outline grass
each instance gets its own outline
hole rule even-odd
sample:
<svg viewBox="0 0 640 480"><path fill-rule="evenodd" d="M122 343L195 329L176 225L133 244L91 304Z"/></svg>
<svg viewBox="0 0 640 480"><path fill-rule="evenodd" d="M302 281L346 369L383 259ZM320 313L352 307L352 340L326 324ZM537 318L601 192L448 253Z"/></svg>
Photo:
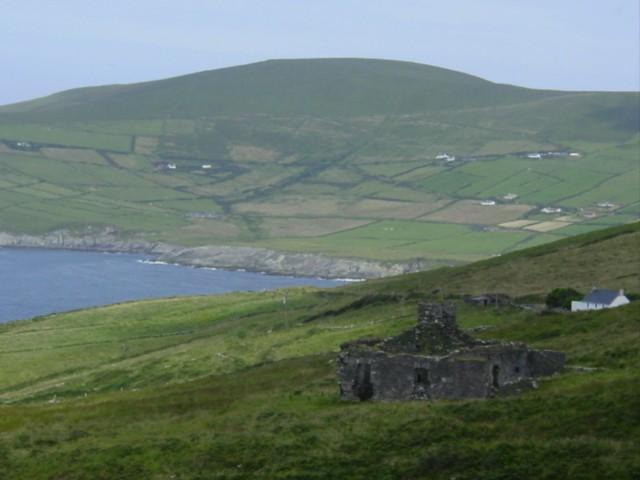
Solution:
<svg viewBox="0 0 640 480"><path fill-rule="evenodd" d="M78 89L0 109L0 198L14 196L7 204L0 199L0 228L17 233L41 233L57 229L110 225L124 237L170 238L178 244L199 245L215 242L271 246L275 248L382 259L466 262L590 229L595 224L579 216L603 201L615 202L621 212L637 220L640 137L637 124L638 96L633 93L598 93L541 91L496 84L453 71L413 63L354 59L271 61L141 84ZM538 208L559 205L576 217L572 225L549 234L524 230L505 232L460 231L442 241L434 241L428 233L420 239L389 241L385 235L366 237L360 249L341 240L352 238L326 226L332 218L354 226L384 220L415 220L424 216L445 223L488 227L504 221L534 219ZM489 215L472 208L457 208L510 193L519 195L514 204L495 206L502 215ZM196 212L216 213L219 221L237 226L236 234L203 232ZM89 195L107 205L116 200L127 213L108 219L102 208L78 208L77 199ZM522 151L579 151L581 157L526 159ZM53 198L36 185L44 182L66 192ZM446 153L457 156L455 163L436 160L437 154ZM15 147L20 140L33 143L26 151ZM299 226L301 222L322 226L313 230ZM45 204L55 198L55 208Z"/></svg>
<svg viewBox="0 0 640 480"><path fill-rule="evenodd" d="M76 128L64 126L52 126L36 124L8 124L0 121L0 139L6 140L34 142L40 144L61 146L80 147L92 149L102 149L125 152L129 151L130 141L130 137L125 135L114 135L97 132L87 132Z"/></svg>
<svg viewBox="0 0 640 480"><path fill-rule="evenodd" d="M43 478L53 475L68 478L158 478L174 476L181 478L447 478L556 478L564 475L574 478L607 478L632 479L638 472L638 460L633 439L638 434L637 391L632 371L566 376L543 383L539 390L519 398L490 402L449 402L431 406L418 403L344 405L335 399L331 357L321 356L273 363L235 375L211 378L175 388L163 388L148 392L111 394L100 401L80 400L54 407L7 407L16 417L11 423L11 436L4 441L5 471L13 478Z"/></svg>
<svg viewBox="0 0 640 480"><path fill-rule="evenodd" d="M489 225L494 225L507 222L520 218L532 209L529 205L496 205L490 206L482 205L477 201L459 201L443 208L432 214L423 217L424 219L449 223L455 223Z"/></svg>
<svg viewBox="0 0 640 480"><path fill-rule="evenodd" d="M637 440L640 435L639 371L640 303L598 312L540 314L523 310L482 308L458 304L458 319L463 328L483 326L480 337L525 342L533 346L565 351L569 367L589 367L595 370L569 368L561 374L541 380L537 389L521 395L484 401L345 403L338 400L335 379L335 355L340 342L368 335L388 336L414 325L416 301L430 296L436 286L448 285L444 294L454 299L463 293L478 293L489 287L518 296L538 296L556 287L571 285L581 289L590 283L639 291L637 261L638 225L625 225L541 246L470 265L374 281L331 290L289 289L286 310L282 303L283 291L135 302L50 316L0 326L0 472L7 479L63 478L72 479L131 478L301 478L408 479L605 478L634 479L640 472Z"/></svg>
<svg viewBox="0 0 640 480"><path fill-rule="evenodd" d="M427 258L453 261L460 260L471 261L505 252L531 237L530 233L522 231L486 231L472 226L449 223L437 223L421 221L384 220L349 230L318 237L301 240L295 239L272 239L259 242L258 244L273 248L297 251L303 251L311 246L313 250L333 255L343 255L384 259L400 259L425 256L421 252L429 252Z"/></svg>
<svg viewBox="0 0 640 480"><path fill-rule="evenodd" d="M6 116L46 119L60 115L60 109L69 120L139 120L164 118L189 119L206 117L213 111L226 115L253 113L267 113L279 115L316 113L319 117L342 115L359 116L390 113L410 113L428 110L440 110L454 107L463 108L490 106L561 96L562 92L540 91L495 84L464 74L434 67L412 63L361 59L322 59L318 60L273 60L234 68L215 70L134 86L113 86L72 90L42 99L5 107ZM334 87L330 90L317 88L327 82ZM425 83L433 88L437 88L439 95L432 95L433 90L425 88ZM182 102L173 102L171 98L180 98Z"/></svg>
<svg viewBox="0 0 640 480"><path fill-rule="evenodd" d="M571 199L566 203L571 206L592 204L604 201L608 201L624 205L635 203L638 199L638 191L635 189L640 181L640 169L625 173L612 178L603 183L597 191L589 191Z"/></svg>

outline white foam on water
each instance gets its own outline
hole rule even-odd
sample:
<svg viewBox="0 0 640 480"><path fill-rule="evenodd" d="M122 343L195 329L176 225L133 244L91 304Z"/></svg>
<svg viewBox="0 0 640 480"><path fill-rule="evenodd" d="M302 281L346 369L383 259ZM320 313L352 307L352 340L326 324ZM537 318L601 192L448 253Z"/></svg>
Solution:
<svg viewBox="0 0 640 480"><path fill-rule="evenodd" d="M154 260L143 259L139 259L135 261L138 263L155 265L171 265L170 263L162 261Z"/></svg>

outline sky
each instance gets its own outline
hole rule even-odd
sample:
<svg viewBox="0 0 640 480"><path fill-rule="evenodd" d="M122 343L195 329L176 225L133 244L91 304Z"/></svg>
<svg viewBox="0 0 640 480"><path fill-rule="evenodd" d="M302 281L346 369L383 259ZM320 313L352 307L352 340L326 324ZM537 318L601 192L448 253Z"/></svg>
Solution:
<svg viewBox="0 0 640 480"><path fill-rule="evenodd" d="M640 0L359 0L75 0L0 0L0 104L7 104L81 86L144 81L276 58L361 57L414 61L462 71L496 82L538 88L573 90L640 90Z"/></svg>

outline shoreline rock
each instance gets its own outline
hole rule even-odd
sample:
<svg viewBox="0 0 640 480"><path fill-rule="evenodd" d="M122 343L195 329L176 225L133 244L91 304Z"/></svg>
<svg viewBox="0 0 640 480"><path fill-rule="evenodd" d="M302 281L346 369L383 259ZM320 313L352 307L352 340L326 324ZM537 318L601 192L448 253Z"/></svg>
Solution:
<svg viewBox="0 0 640 480"><path fill-rule="evenodd" d="M113 229L96 230L89 229L81 233L60 230L41 235L16 234L0 231L0 247L17 248L39 248L122 253L139 253L153 256L154 260L188 266L254 271L271 274L338 279L370 279L403 274L427 269L426 261L418 260L407 262L393 262L328 256L321 254L286 252L255 247L237 246L220 246L214 245L195 247L187 247L159 242L151 242L145 239L123 239Z"/></svg>

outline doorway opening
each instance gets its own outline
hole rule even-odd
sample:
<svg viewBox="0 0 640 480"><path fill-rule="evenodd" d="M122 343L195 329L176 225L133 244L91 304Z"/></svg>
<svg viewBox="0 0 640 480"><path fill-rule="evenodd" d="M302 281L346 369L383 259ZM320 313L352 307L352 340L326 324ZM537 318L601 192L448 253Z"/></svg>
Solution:
<svg viewBox="0 0 640 480"><path fill-rule="evenodd" d="M354 384L354 391L356 395L361 401L365 401L371 399L374 392L373 385L371 382L371 368L370 364L358 364L357 369L356 380Z"/></svg>
<svg viewBox="0 0 640 480"><path fill-rule="evenodd" d="M492 368L492 386L496 389L500 387L499 381L500 367L499 365L494 365Z"/></svg>

